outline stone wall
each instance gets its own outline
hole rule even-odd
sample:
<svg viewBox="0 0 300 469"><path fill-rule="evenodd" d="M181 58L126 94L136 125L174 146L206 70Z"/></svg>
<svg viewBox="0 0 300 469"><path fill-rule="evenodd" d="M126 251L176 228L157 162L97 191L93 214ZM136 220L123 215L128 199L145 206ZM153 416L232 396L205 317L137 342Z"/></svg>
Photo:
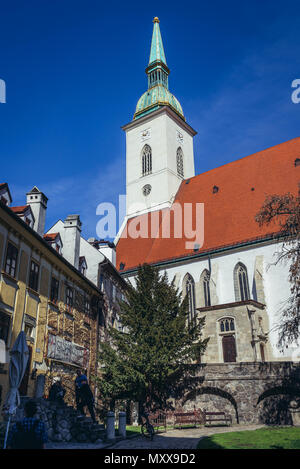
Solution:
<svg viewBox="0 0 300 469"><path fill-rule="evenodd" d="M49 441L60 442L68 442L72 441L83 442L95 442L103 437L105 432L103 425L92 424L88 418L78 418L77 412L73 407L50 402L45 399L35 399L37 406L37 413L36 417L42 420L45 424ZM24 404L28 398L22 398L21 404L12 420L11 425L16 421L20 420L25 417L24 410Z"/></svg>
<svg viewBox="0 0 300 469"><path fill-rule="evenodd" d="M200 409L210 411L225 411L232 416L233 423L254 424L260 423L271 424L281 424L288 425L292 424L291 402L295 402L300 410L300 363L284 362L253 363L209 364L196 365L196 374L189 388L185 392L184 397L176 401L176 407L186 410Z"/></svg>

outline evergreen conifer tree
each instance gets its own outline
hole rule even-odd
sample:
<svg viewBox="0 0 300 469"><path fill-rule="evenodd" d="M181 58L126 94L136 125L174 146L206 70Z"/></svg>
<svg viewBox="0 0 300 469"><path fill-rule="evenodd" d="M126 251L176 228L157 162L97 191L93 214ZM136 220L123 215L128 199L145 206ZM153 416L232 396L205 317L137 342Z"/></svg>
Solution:
<svg viewBox="0 0 300 469"><path fill-rule="evenodd" d="M201 340L201 332L205 319L199 319L189 320L188 303L187 298L182 299L178 289L174 287L174 282L169 283L167 275L161 275L157 268L145 264L138 269L135 286L129 286L125 301L120 302L122 330L109 327L109 340L101 345L101 350L99 357L102 372L98 384L101 396L105 400L128 399L144 404L148 395L151 404L161 409L166 409L169 398L185 388L187 379L191 376L192 368L191 364L197 362L206 347L207 340Z"/></svg>

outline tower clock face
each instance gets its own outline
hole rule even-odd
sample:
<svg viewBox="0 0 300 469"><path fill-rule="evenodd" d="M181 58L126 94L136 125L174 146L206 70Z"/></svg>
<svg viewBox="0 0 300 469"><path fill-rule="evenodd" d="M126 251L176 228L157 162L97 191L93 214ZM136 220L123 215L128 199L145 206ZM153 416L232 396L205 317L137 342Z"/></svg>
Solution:
<svg viewBox="0 0 300 469"><path fill-rule="evenodd" d="M150 139L151 135L151 129L149 128L144 130L143 130L140 135L141 135L141 140L142 142L146 140Z"/></svg>
<svg viewBox="0 0 300 469"><path fill-rule="evenodd" d="M177 141L182 144L184 143L184 139L182 133L178 131L177 132Z"/></svg>
<svg viewBox="0 0 300 469"><path fill-rule="evenodd" d="M150 184L146 184L142 189L143 195L146 196L150 194L152 188Z"/></svg>

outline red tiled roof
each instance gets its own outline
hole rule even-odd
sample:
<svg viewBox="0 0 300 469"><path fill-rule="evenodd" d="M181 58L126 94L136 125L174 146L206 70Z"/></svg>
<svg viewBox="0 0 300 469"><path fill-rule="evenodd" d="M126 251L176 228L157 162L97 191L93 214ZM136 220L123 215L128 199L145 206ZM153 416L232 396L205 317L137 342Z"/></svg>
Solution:
<svg viewBox="0 0 300 469"><path fill-rule="evenodd" d="M196 253L210 252L214 250L264 238L277 232L279 228L274 224L260 228L254 217L269 194L297 193L300 179L300 166L295 166L295 160L300 157L300 137L291 140L227 164L196 176L187 181L183 181L178 190L174 203L204 203L204 244ZM137 222L137 217L129 220L117 244L117 268L121 263L125 265L121 272L132 269L143 263L153 263L194 255L194 249L186 249L186 241L192 241L185 237L179 238L173 238L171 229L171 239L162 238L161 233L155 238L141 238L133 239L125 236L126 231ZM150 219L150 214L145 214L138 218L143 223ZM193 216L195 216L195 205L193 205ZM193 221L193 229L195 229L195 217ZM160 228L162 218L160 213ZM170 211L165 209L165 213Z"/></svg>
<svg viewBox="0 0 300 469"><path fill-rule="evenodd" d="M48 233L44 234L43 238L47 241L53 241L58 237L56 236L60 236L58 232L54 233Z"/></svg>
<svg viewBox="0 0 300 469"><path fill-rule="evenodd" d="M29 205L26 205L22 206L10 207L10 208L13 212L17 214L21 214L25 212L29 207L30 209L30 206Z"/></svg>

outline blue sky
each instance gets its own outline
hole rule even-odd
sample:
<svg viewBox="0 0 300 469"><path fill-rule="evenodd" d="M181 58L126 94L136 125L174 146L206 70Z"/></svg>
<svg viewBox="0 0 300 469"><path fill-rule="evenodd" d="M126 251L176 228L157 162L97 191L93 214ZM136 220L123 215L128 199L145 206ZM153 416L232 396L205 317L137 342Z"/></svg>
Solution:
<svg viewBox="0 0 300 469"><path fill-rule="evenodd" d="M121 127L132 120L138 98L147 88L145 69L148 63L154 15L159 17L167 63L170 68L169 87L181 103L187 122L198 132L194 143L196 173L203 172L284 141L300 136L300 104L294 104L291 99L293 79L300 78L300 2L288 0L198 1L105 2L92 0L81 1L73 0L11 0L1 3L0 20L0 78L6 81L7 103L0 105L0 140L1 182L7 182L11 189L14 205L25 204L25 193L36 185L49 197L46 227L50 227L58 218L64 219L68 214L79 213L82 219L84 237L96 236L96 207L101 201L117 204L119 194L125 194L125 135Z"/></svg>

